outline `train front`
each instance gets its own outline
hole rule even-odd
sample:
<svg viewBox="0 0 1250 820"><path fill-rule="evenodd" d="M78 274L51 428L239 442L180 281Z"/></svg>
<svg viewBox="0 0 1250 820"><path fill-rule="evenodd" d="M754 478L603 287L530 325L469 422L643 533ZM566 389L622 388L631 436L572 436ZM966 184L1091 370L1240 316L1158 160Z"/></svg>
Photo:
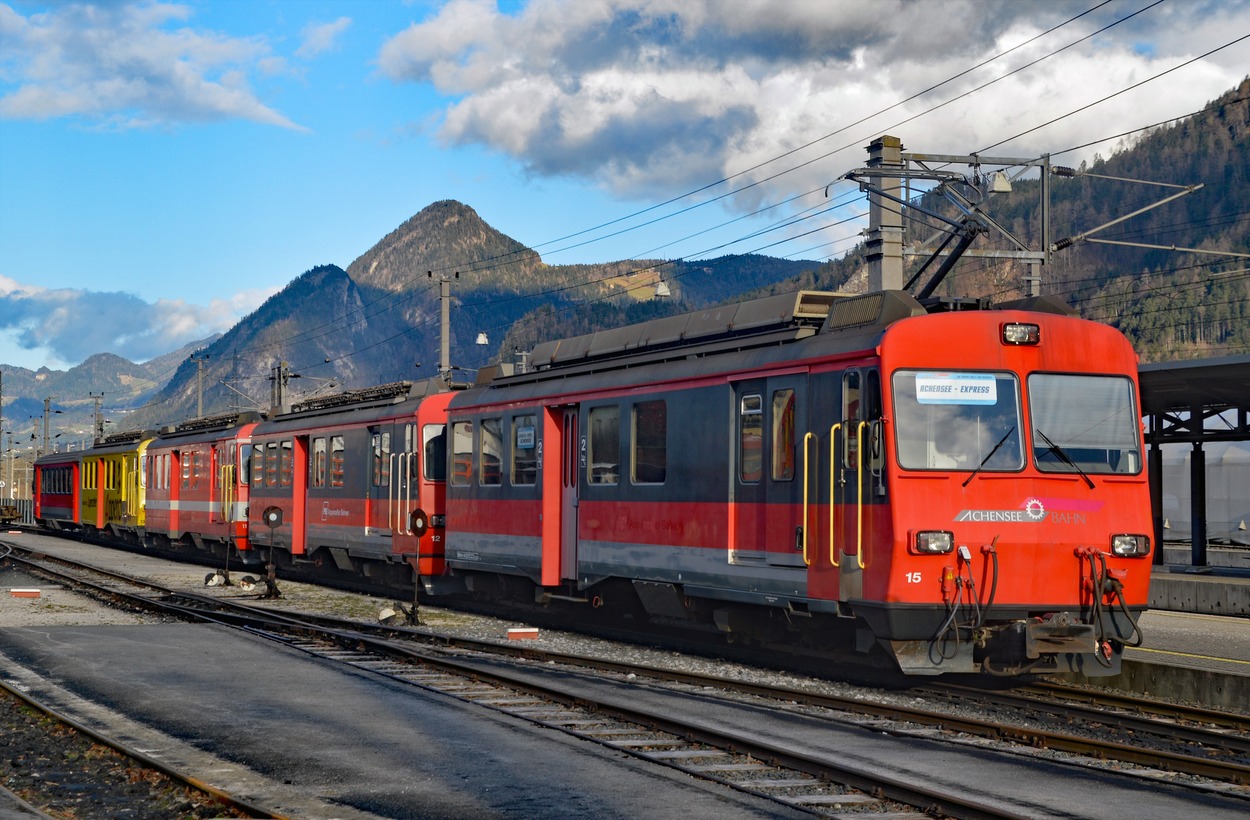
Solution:
<svg viewBox="0 0 1250 820"><path fill-rule="evenodd" d="M1092 677L1118 673L1122 648L1142 641L1136 620L1148 602L1152 521L1142 446L1136 358L1127 341L1114 329L1068 316L1010 310L940 314L899 322L888 330L881 347L885 394L888 486L894 543L886 558L864 573L864 605L855 607L908 674L984 671L1009 674L1077 671Z"/></svg>

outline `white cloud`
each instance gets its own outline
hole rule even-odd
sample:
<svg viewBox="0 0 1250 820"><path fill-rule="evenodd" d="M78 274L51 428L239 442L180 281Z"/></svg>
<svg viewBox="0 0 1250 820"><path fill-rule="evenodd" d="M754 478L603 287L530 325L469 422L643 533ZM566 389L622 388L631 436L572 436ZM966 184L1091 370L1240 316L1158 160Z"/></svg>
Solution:
<svg viewBox="0 0 1250 820"><path fill-rule="evenodd" d="M806 190L864 162L863 144L881 133L896 133L910 150L955 153L980 150L1210 50L1250 30L1250 2L1206 0L1160 6L935 112L925 111L1137 11L1120 3L1111 4L933 93L888 111L883 110L1089 9L1085 2L1020 3L1009 0L786 2L759 0L534 0L514 15L500 13L494 0L450 0L433 15L391 38L379 51L379 68L395 81L429 83L449 98L438 133L447 144L483 144L518 159L531 174L588 176L618 195L648 199L667 197L751 167L825 135L836 134L796 157L753 173L756 180L840 147L840 154L768 185L769 198ZM1121 97L995 149L1013 156L1037 156L1187 113L1236 85L1250 64L1250 43L1244 43Z"/></svg>
<svg viewBox="0 0 1250 820"><path fill-rule="evenodd" d="M96 353L109 352L138 363L207 337L228 330L278 289L244 290L227 299L215 299L206 306L190 304L182 300L160 300L153 304L127 293L40 288L0 275L0 354L0 362L30 367L22 362L36 361L58 369L75 364Z"/></svg>
<svg viewBox="0 0 1250 820"><path fill-rule="evenodd" d="M298 130L303 128L260 101L252 92L246 79L248 71L274 72L274 59L267 44L259 38L237 38L184 26L191 14L189 7L162 3L126 4L108 3L99 5L56 5L52 11L23 17L8 5L0 5L0 35L5 43L0 62L0 117L37 120L78 116L124 128L158 124L242 119Z"/></svg>
<svg viewBox="0 0 1250 820"><path fill-rule="evenodd" d="M302 59L311 59L336 47L336 40L351 24L351 19L347 17L341 17L330 23L310 23L302 30L303 44L296 51L294 55Z"/></svg>

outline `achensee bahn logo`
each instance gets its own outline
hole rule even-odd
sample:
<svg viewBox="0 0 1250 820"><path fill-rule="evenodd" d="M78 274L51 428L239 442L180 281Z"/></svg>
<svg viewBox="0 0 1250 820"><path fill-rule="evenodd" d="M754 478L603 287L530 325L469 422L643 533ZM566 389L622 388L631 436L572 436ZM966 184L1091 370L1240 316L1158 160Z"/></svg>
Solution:
<svg viewBox="0 0 1250 820"><path fill-rule="evenodd" d="M968 509L962 510L956 515L955 522L1002 522L1039 523L1045 520L1047 515L1045 506L1041 500L1035 497L1030 497L1017 509Z"/></svg>

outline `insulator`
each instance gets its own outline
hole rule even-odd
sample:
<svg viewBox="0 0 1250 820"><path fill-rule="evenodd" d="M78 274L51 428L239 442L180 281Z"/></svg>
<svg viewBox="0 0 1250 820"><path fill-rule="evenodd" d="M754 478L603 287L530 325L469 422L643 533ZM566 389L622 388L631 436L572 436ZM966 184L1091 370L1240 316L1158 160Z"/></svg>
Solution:
<svg viewBox="0 0 1250 820"><path fill-rule="evenodd" d="M1074 168L1065 166L1051 166L1051 173L1053 176L1064 177L1074 177L1078 174Z"/></svg>
<svg viewBox="0 0 1250 820"><path fill-rule="evenodd" d="M1053 249L1056 251L1066 249L1074 244L1074 240L1071 238L1063 238L1054 244Z"/></svg>

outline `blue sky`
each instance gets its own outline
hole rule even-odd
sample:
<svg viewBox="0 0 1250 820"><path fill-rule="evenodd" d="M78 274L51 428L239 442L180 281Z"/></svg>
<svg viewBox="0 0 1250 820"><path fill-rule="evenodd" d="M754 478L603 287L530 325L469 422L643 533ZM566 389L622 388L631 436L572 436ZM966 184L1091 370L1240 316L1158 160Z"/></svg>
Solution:
<svg viewBox="0 0 1250 820"><path fill-rule="evenodd" d="M853 185L824 187L865 160L864 144L881 133L894 133L913 151L1029 156L1058 151L1192 112L1239 82L1250 68L1248 0L1126 0L1030 3L1007 0L570 0L413 2L302 0L76 3L0 1L0 364L63 369L101 351L141 361L229 327L302 272L319 264L347 265L434 200L457 199L552 264L604 262L635 257L716 256L762 248L777 236L729 244L794 213L856 198ZM862 225L833 225L828 228L765 250L780 257L827 258L848 250ZM572 241L558 241L728 178L734 181ZM588 241L750 184L758 183L710 204L606 239ZM1215 50L1212 54L1076 115L1062 115ZM1114 140L1056 159L1070 164L1114 149ZM735 220L764 206L787 202L758 217ZM1058 117L1052 125L1008 139Z"/></svg>

